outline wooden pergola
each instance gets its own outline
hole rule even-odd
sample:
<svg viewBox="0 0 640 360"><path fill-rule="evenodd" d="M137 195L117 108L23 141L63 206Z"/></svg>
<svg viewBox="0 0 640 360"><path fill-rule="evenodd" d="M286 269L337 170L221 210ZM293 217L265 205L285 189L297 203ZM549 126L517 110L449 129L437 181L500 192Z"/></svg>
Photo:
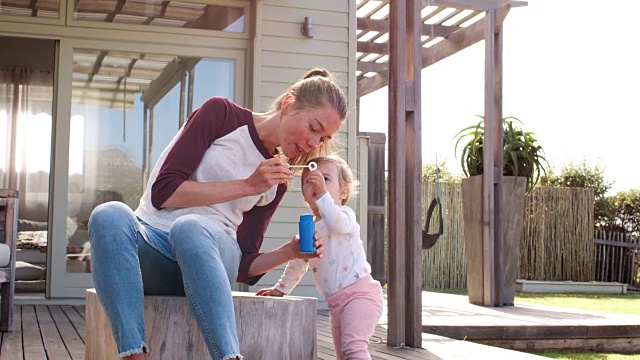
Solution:
<svg viewBox="0 0 640 360"><path fill-rule="evenodd" d="M421 347L422 335L421 305L422 281L422 245L421 241L422 211L421 198L421 70L485 39L485 81L484 102L485 134L483 188L483 275L486 293L484 306L496 306L495 292L496 282L495 244L500 242L502 219L499 197L502 192L502 56L503 22L511 7L526 6L528 2L503 0L358 0L357 5L357 71L357 98L387 86L389 87L388 222L389 233L388 242L388 345Z"/></svg>

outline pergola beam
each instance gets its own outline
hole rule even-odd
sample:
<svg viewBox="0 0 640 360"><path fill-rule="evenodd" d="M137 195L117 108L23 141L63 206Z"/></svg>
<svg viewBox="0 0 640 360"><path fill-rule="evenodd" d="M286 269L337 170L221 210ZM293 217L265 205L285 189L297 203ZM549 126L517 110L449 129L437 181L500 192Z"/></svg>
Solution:
<svg viewBox="0 0 640 360"><path fill-rule="evenodd" d="M505 0L430 0L422 0L423 7L430 6L445 7L461 9L478 10L483 11L496 10L505 6L509 5L513 7L527 6L527 1Z"/></svg>
<svg viewBox="0 0 640 360"><path fill-rule="evenodd" d="M486 18L483 18L475 23L450 35L448 38L428 48L422 48L422 66L425 68L458 52L484 39L485 25ZM377 75L358 81L357 97L361 97L388 85L389 70L387 66L385 70L379 71ZM511 6L506 6L496 11L496 23L501 26ZM360 71L360 61L358 65Z"/></svg>
<svg viewBox="0 0 640 360"><path fill-rule="evenodd" d="M357 29L365 32L372 31L382 32L385 33L389 31L389 20L380 19L357 18ZM436 24L422 24L422 35L427 36L431 36L431 34L436 37L445 37L462 28L458 26L451 26Z"/></svg>

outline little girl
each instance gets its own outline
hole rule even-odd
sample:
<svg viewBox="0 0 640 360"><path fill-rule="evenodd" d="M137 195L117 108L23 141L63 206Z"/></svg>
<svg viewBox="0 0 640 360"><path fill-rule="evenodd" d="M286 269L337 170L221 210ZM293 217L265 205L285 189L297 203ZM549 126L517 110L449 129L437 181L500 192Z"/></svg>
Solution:
<svg viewBox="0 0 640 360"><path fill-rule="evenodd" d="M332 338L338 359L371 359L368 350L369 339L373 334L383 308L383 296L380 283L370 276L371 268L366 260L366 256L360 236L360 228L353 210L346 205L354 191L355 186L352 172L345 161L339 157L331 155L314 158L307 163L317 162L317 170L305 169L302 174L302 192L305 200L315 216L315 228L324 241L324 257L305 260L300 259L289 261L281 278L274 287L258 291L257 295L283 296L290 293L299 282L306 271L311 268L314 282L321 293L325 296L330 312Z"/></svg>

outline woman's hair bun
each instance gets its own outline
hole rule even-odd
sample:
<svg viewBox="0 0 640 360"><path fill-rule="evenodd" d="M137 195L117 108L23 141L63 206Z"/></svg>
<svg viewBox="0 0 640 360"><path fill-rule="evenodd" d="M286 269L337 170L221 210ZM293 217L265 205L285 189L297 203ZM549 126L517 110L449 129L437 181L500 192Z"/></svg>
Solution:
<svg viewBox="0 0 640 360"><path fill-rule="evenodd" d="M331 75L326 69L320 68L316 68L307 72L303 78L303 79L307 79L316 76L327 78L331 79Z"/></svg>

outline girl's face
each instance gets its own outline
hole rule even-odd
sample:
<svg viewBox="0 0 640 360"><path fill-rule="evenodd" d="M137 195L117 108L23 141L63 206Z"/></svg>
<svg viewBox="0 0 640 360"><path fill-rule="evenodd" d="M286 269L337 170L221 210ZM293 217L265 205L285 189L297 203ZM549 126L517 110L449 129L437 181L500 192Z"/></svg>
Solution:
<svg viewBox="0 0 640 360"><path fill-rule="evenodd" d="M299 109L295 106L295 102L284 100L282 106L282 115L279 137L279 143L284 154L289 158L293 158L306 153L316 148L323 142L331 139L340 128L343 122L337 111L327 104L326 106Z"/></svg>
<svg viewBox="0 0 640 360"><path fill-rule="evenodd" d="M321 195L324 195L324 191L328 192L336 205L342 205L344 200L347 198L349 191L348 187L341 187L340 182L340 176L338 166L334 163L329 162L319 163L315 171L304 170L302 180L302 191L305 201L316 215L317 209L315 202Z"/></svg>

